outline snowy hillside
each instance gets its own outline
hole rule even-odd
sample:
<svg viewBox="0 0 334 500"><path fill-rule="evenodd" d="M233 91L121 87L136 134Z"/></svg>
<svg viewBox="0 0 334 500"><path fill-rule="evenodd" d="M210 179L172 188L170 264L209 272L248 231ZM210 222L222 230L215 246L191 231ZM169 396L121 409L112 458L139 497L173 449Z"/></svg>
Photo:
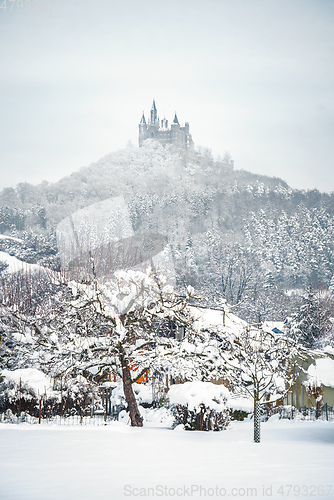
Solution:
<svg viewBox="0 0 334 500"><path fill-rule="evenodd" d="M17 259L16 257L12 256L5 252L0 252L0 262L5 264L6 272L12 273L16 273L22 271L27 273L40 272L45 270L42 266L35 264L30 264L21 260Z"/></svg>
<svg viewBox="0 0 334 500"><path fill-rule="evenodd" d="M211 306L223 298L233 305L238 316L253 322L284 321L299 309L302 296L307 285L329 289L334 272L334 250L333 195L311 191L293 190L281 179L258 176L213 159L209 152L188 156L148 140L142 148L131 147L109 154L92 164L53 184L45 183L36 186L21 183L14 189L7 189L0 193L0 250L32 264L38 263L60 271L60 264L54 229L58 223L80 209L101 201L121 197L125 200L135 235L154 233L168 239L178 282L192 284Z"/></svg>

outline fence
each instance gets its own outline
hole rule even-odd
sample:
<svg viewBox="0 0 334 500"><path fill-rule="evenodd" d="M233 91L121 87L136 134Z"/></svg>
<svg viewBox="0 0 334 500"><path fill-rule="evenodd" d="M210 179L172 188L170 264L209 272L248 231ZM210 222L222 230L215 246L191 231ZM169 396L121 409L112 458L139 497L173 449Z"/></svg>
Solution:
<svg viewBox="0 0 334 500"><path fill-rule="evenodd" d="M96 426L100 426L107 425L108 423L119 419L119 414L123 407L113 407L108 413L104 412L91 415L86 414L62 416L58 415L43 417L34 417L23 411L20 416L14 415L10 410L0 414L0 423L17 424L25 423L30 424L37 424L46 425L50 424L68 426L73 425Z"/></svg>
<svg viewBox="0 0 334 500"><path fill-rule="evenodd" d="M283 406L279 408L280 419L286 419L307 420L311 421L318 420L334 421L334 406L328 406L326 402L323 406L309 407L311 408L305 406L298 409L292 406Z"/></svg>

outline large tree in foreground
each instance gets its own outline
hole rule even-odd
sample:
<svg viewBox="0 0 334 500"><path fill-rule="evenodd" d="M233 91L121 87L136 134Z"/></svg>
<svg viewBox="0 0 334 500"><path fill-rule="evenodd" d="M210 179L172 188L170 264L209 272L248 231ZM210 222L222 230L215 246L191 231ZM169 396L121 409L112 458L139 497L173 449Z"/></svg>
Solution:
<svg viewBox="0 0 334 500"><path fill-rule="evenodd" d="M122 378L124 393L130 413L131 425L141 427L142 421L133 391L132 385L146 370L158 370L185 378L208 377L211 365L206 363L212 353L208 345L208 333L196 333L192 330L189 307L189 301L193 294L192 288L188 287L184 296L180 297L163 277L130 270L128 271L116 271L108 281L94 280L87 284L79 283L73 281L58 283L57 291L49 301L30 314L29 310L21 310L14 304L7 305L6 312L9 320L7 332L21 332L17 339L20 345L21 361L16 366L24 364L37 367L54 376L67 374L92 373L99 375L115 374ZM175 338L175 330L179 325L188 327L181 338Z"/></svg>
<svg viewBox="0 0 334 500"><path fill-rule="evenodd" d="M124 394L127 402L132 426L142 426L142 421L131 384L152 366L161 364L161 358L168 359L175 348L176 340L170 336L175 322L188 324L188 301L192 292L189 287L186 298L177 297L172 287L154 274L149 275L138 271L117 271L108 282L102 284L96 281L88 285L70 283L74 300L70 303L69 314L77 316L83 321L80 328L76 319L75 323L78 339L82 344L78 361L71 366L87 370L94 367L101 373L107 371L122 376ZM89 337L85 334L89 330ZM130 369L136 367L136 371ZM135 373L134 379L131 373Z"/></svg>

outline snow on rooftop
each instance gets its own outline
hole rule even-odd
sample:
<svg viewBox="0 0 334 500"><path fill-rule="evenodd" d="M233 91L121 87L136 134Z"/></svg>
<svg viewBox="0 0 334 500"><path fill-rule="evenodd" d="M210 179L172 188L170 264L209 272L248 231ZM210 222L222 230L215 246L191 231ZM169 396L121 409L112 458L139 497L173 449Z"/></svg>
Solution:
<svg viewBox="0 0 334 500"><path fill-rule="evenodd" d="M226 333L231 332L241 331L247 326L247 322L236 316L230 312L226 310L225 312L222 310L208 309L193 307L191 309L191 314L195 321L194 323L194 327L199 330L211 330L216 332L223 331Z"/></svg>
<svg viewBox="0 0 334 500"><path fill-rule="evenodd" d="M311 380L313 379L322 384L326 386L334 388L334 359L328 358L321 358L316 360L316 364L314 365L312 364L308 369L308 374Z"/></svg>
<svg viewBox="0 0 334 500"><path fill-rule="evenodd" d="M282 321L264 321L262 327L264 331L269 333L271 332L278 333L278 331L284 333L284 322Z"/></svg>

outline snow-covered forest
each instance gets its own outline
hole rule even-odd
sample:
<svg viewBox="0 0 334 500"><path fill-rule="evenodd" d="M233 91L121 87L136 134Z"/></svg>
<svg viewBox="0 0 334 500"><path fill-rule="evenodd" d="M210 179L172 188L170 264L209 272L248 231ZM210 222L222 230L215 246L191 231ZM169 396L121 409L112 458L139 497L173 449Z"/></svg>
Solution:
<svg viewBox="0 0 334 500"><path fill-rule="evenodd" d="M332 307L329 293L333 271L333 222L334 196L316 190L308 191L293 190L281 179L265 177L234 169L225 159L213 159L209 150L187 155L147 140L143 148L129 147L109 155L54 184L44 182L40 185L20 184L15 188L4 189L0 195L0 249L26 262L41 264L59 271L59 259L54 228L65 217L79 209L99 201L116 196L123 196L129 208L133 227L136 233L154 232L166 235L171 246L179 284L191 284L209 305L217 304L220 299L225 298L243 319L253 322L269 320L284 321L298 312L306 290L309 286L327 307Z"/></svg>

